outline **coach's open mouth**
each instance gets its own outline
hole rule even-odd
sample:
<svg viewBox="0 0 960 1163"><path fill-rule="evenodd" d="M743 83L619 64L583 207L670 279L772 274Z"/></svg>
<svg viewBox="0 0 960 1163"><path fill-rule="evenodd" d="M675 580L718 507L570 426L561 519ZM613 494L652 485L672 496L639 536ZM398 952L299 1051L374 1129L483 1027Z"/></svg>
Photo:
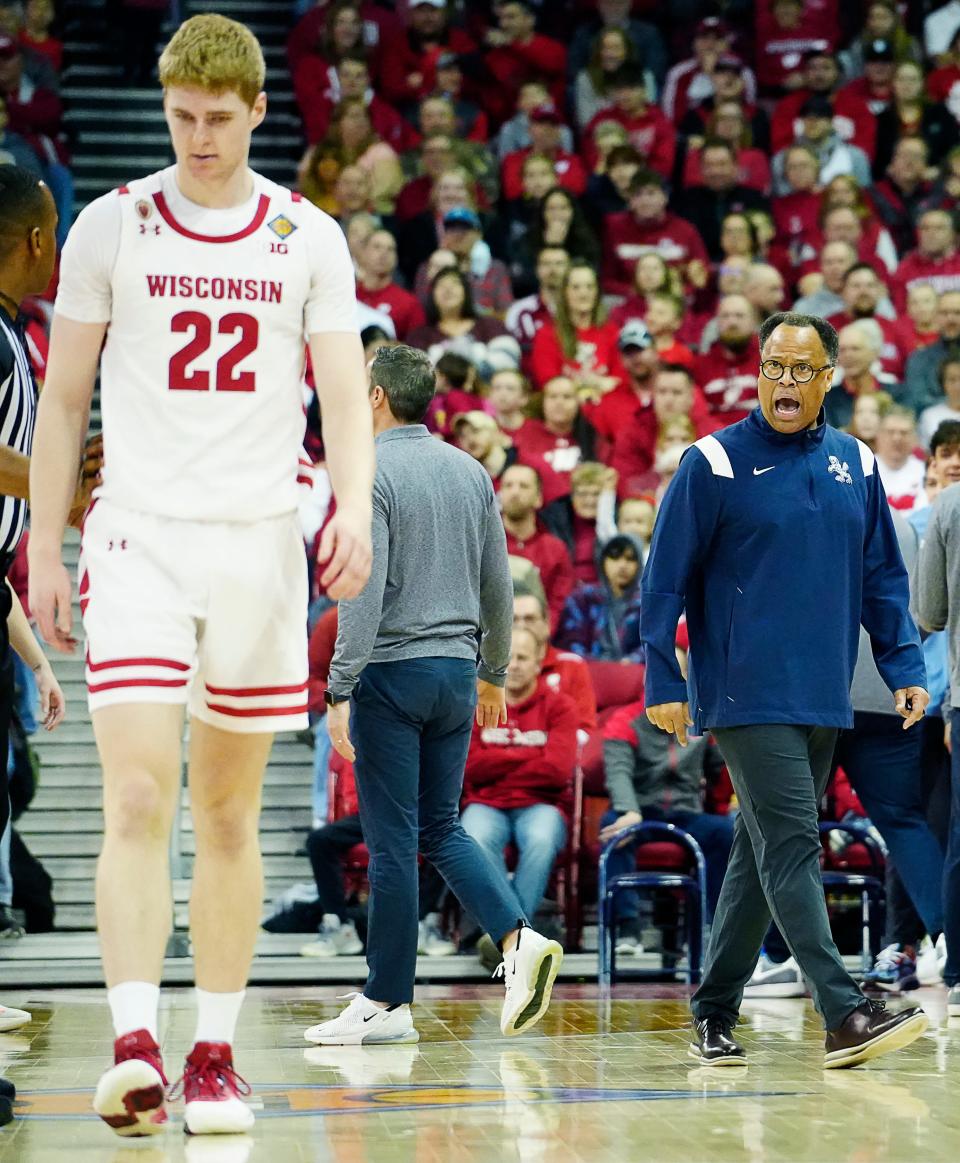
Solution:
<svg viewBox="0 0 960 1163"><path fill-rule="evenodd" d="M774 414L781 418L787 419L794 418L798 415L801 406L800 400L793 396L785 395L777 395L774 400Z"/></svg>

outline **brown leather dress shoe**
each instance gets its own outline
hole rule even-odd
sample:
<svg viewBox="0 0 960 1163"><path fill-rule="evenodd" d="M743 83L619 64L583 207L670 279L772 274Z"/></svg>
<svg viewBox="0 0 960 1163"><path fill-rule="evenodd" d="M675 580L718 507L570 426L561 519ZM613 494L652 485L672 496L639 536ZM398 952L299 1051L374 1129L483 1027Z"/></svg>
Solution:
<svg viewBox="0 0 960 1163"><path fill-rule="evenodd" d="M929 1025L929 1019L922 1009L913 1007L892 1014L886 1012L884 1003L865 999L860 1005L850 1013L840 1027L827 1033L825 1041L825 1069L851 1067L905 1047L923 1034Z"/></svg>

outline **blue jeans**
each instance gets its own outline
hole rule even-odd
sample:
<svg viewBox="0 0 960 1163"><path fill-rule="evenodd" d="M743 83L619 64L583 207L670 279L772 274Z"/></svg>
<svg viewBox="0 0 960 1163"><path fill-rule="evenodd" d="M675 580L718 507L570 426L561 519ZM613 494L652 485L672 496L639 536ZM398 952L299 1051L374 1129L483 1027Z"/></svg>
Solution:
<svg viewBox="0 0 960 1163"><path fill-rule="evenodd" d="M926 820L921 797L921 758L923 738L920 724L904 732L900 716L857 712L853 730L840 733L834 759L845 771L866 812L887 844L892 860L927 931L936 935L943 930L945 890L943 853Z"/></svg>
<svg viewBox="0 0 960 1163"><path fill-rule="evenodd" d="M504 849L511 841L516 845L518 856L513 882L513 887L527 917L534 917L542 899L557 855L566 842L566 823L562 812L553 805L539 804L517 809L503 810L477 803L470 803L462 813L461 822L466 833L477 841L495 868L505 870Z"/></svg>
<svg viewBox="0 0 960 1163"><path fill-rule="evenodd" d="M706 866L707 920L712 921L733 841L734 820L728 816L689 812L662 812L652 807L643 807L642 812L645 819L673 824L690 834L702 849ZM612 878L632 872L636 867L636 844L628 844L614 850L608 858L608 876ZM638 898L635 892L622 891L617 896L616 915L618 920L635 918L638 914ZM610 809L602 818L600 827L605 827L616 820L621 813Z"/></svg>
<svg viewBox="0 0 960 1163"><path fill-rule="evenodd" d="M332 746L327 728L325 713L314 722L315 733L312 800L313 825L318 827L317 822L327 822L329 810L329 767L332 750Z"/></svg>
<svg viewBox="0 0 960 1163"><path fill-rule="evenodd" d="M373 1001L402 1004L412 1000L418 940L418 850L433 863L465 908L497 941L527 919L506 877L481 855L481 850L460 824L459 805L476 701L476 666L472 661L450 658L422 658L367 665L352 696L351 734L356 752L356 779L363 832L370 855L367 954L369 977L363 993Z"/></svg>
<svg viewBox="0 0 960 1163"><path fill-rule="evenodd" d="M943 877L943 894L945 918L945 928L948 955L944 973L944 982L949 986L960 984L960 744L960 710L951 707L950 714L952 746L951 755L951 800L950 821Z"/></svg>

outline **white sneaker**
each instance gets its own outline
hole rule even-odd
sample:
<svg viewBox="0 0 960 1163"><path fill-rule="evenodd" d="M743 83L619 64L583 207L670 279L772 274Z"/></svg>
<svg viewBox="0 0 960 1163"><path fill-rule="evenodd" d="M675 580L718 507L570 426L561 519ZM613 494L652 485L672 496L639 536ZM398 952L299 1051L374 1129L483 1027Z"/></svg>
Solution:
<svg viewBox="0 0 960 1163"><path fill-rule="evenodd" d="M414 1026L409 1005L400 1005L390 1009L382 1009L359 993L343 995L352 999L349 1006L337 1017L309 1028L304 1034L306 1040L317 1045L361 1045L414 1043L419 1041L419 1035Z"/></svg>
<svg viewBox="0 0 960 1163"><path fill-rule="evenodd" d="M935 947L929 936L925 936L922 941L917 953L915 973L920 986L928 986L938 984L942 981L943 970L946 954L945 942L942 933ZM943 953L942 958L939 951L942 942Z"/></svg>
<svg viewBox="0 0 960 1163"><path fill-rule="evenodd" d="M363 952L363 945L358 935L353 921L341 922L336 915L324 915L317 939L301 948L300 954L307 957L324 958L359 955Z"/></svg>
<svg viewBox="0 0 960 1163"><path fill-rule="evenodd" d="M19 1028L32 1020L32 1016L29 1012L19 1009L0 1005L0 1032L5 1032Z"/></svg>
<svg viewBox="0 0 960 1163"><path fill-rule="evenodd" d="M525 1031L537 1023L548 1008L554 982L563 960L563 949L557 941L550 940L525 925L519 931L516 945L510 953L505 953L503 961L493 976L503 976L506 994L502 1009L500 1027L503 1035L512 1036Z"/></svg>
<svg viewBox="0 0 960 1163"><path fill-rule="evenodd" d="M630 957L642 955L644 951L642 943L636 939L625 936L617 939L615 946L615 952L617 957Z"/></svg>
<svg viewBox="0 0 960 1163"><path fill-rule="evenodd" d="M947 1012L948 1018L960 1018L960 985L955 985L949 989L947 997Z"/></svg>
<svg viewBox="0 0 960 1163"><path fill-rule="evenodd" d="M418 953L430 957L444 957L456 954L457 946L449 939L442 934L439 924L439 918L437 914L429 914L419 923Z"/></svg>
<svg viewBox="0 0 960 1163"><path fill-rule="evenodd" d="M744 988L743 997L748 998L783 998L802 997L806 995L807 989L799 965L792 956L780 964L772 961L762 953L752 976Z"/></svg>

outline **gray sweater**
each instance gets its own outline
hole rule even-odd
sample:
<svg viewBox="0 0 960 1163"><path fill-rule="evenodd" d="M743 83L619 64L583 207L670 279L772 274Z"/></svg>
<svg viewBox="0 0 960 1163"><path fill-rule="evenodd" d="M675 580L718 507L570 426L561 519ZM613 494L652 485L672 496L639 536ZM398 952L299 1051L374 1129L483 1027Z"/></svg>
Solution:
<svg viewBox="0 0 960 1163"><path fill-rule="evenodd" d="M886 714L898 717L892 694L880 675L874 660L869 636L861 625L857 662L851 686L851 701L854 711ZM917 534L907 520L896 510L891 510L899 547L910 579L911 599L911 612L916 616L916 596Z"/></svg>
<svg viewBox="0 0 960 1163"><path fill-rule="evenodd" d="M377 467L373 491L372 566L370 579L358 598L340 602L338 635L327 686L336 701L348 698L366 664L424 657L449 657L475 660L480 652L479 677L502 687L510 654L513 595L505 535L491 480L483 467L465 453L432 437L424 425L411 425L385 431L376 438Z"/></svg>
<svg viewBox="0 0 960 1163"><path fill-rule="evenodd" d="M926 534L921 544L917 596L919 622L926 630L935 631L949 628L950 706L960 708L960 485L956 484L944 490L935 500Z"/></svg>

